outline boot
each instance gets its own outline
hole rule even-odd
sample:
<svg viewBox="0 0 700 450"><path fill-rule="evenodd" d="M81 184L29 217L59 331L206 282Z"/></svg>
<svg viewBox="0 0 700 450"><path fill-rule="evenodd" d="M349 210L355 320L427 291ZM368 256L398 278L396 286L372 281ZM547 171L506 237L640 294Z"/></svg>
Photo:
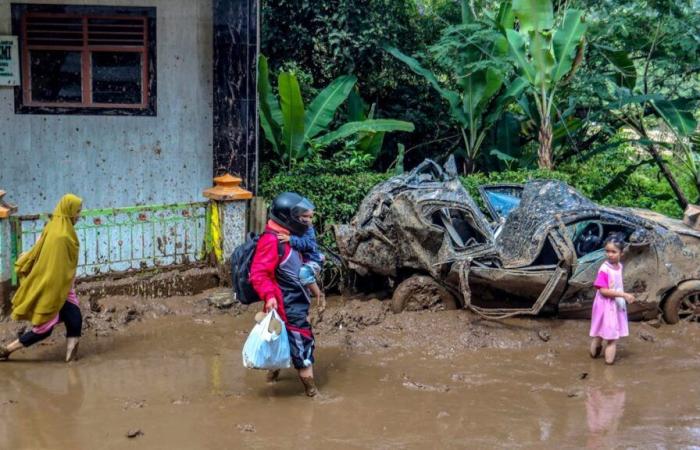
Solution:
<svg viewBox="0 0 700 450"><path fill-rule="evenodd" d="M75 337L70 337L72 338L67 338L67 346L66 357L65 361L68 362L74 361L78 359L77 356L79 344L79 338Z"/></svg>
<svg viewBox="0 0 700 450"><path fill-rule="evenodd" d="M0 345L0 361L4 361L8 359L11 353L4 345Z"/></svg>
<svg viewBox="0 0 700 450"><path fill-rule="evenodd" d="M314 378L311 376L307 377L300 377L300 379L304 386L306 395L309 397L314 397L318 392L316 385L315 387Z"/></svg>
<svg viewBox="0 0 700 450"><path fill-rule="evenodd" d="M278 369L274 370L269 370L266 375L266 381L269 383L278 381L279 375L280 375L280 371L281 370Z"/></svg>

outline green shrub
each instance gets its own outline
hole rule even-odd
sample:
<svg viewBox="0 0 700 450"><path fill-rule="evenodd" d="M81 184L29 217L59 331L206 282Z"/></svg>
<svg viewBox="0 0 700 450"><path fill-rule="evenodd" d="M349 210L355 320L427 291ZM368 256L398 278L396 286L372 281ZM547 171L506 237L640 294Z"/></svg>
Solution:
<svg viewBox="0 0 700 450"><path fill-rule="evenodd" d="M280 174L262 182L260 186L260 195L267 199L271 199L281 192L292 191L307 197L315 204L317 216L315 226L321 236L321 241L326 245L333 245L333 240L330 230L330 224L350 222L362 200L372 187L389 178L389 174L366 172L348 175L334 175L323 173L315 176L295 174L290 175Z"/></svg>

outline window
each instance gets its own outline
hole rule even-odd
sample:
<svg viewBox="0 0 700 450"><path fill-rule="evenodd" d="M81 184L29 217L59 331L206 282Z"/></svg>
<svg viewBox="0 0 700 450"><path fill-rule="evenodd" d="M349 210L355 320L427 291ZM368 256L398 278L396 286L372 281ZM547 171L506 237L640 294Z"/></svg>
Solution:
<svg viewBox="0 0 700 450"><path fill-rule="evenodd" d="M470 214L463 210L444 207L431 210L430 216L431 222L434 226L446 231L452 242L454 247L458 249L468 248L485 242L485 236L472 225L473 220Z"/></svg>
<svg viewBox="0 0 700 450"><path fill-rule="evenodd" d="M13 4L13 24L20 39L22 83L16 91L16 111L20 113L155 115L155 8L136 8L85 6L64 6Z"/></svg>

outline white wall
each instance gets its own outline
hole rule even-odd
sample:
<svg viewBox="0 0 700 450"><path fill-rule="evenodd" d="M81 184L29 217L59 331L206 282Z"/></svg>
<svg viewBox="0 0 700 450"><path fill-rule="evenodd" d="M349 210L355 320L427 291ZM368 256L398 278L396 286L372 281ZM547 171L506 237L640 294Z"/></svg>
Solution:
<svg viewBox="0 0 700 450"><path fill-rule="evenodd" d="M94 5L156 7L157 62L157 117L132 116L50 115L14 114L14 89L0 87L0 190L7 191L6 200L18 204L20 214L50 211L65 192L72 192L84 198L84 209L197 201L202 200L201 191L212 184L212 0L95 0L81 1L29 0L21 3L81 4ZM0 0L0 35L12 34L10 0Z"/></svg>

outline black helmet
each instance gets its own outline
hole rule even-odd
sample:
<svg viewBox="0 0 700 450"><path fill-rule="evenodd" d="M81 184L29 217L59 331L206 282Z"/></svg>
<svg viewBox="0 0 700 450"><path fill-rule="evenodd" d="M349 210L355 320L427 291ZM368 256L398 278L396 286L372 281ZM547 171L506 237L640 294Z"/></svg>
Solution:
<svg viewBox="0 0 700 450"><path fill-rule="evenodd" d="M279 195L274 199L270 208L270 219L289 230L292 234L300 236L304 234L308 229L308 225L299 220L299 216L303 213L314 209L314 205L306 198L294 192L286 192Z"/></svg>

